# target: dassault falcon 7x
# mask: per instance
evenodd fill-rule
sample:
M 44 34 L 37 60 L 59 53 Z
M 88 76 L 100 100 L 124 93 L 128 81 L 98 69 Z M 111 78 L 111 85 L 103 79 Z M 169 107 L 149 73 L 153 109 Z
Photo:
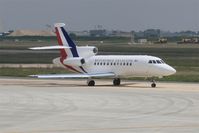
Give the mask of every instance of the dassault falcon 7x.
M 87 86 L 95 86 L 95 82 L 92 78 L 105 77 L 113 77 L 113 85 L 119 86 L 121 82 L 120 78 L 135 77 L 144 77 L 154 79 L 155 77 L 159 77 L 168 76 L 176 73 L 176 70 L 167 64 L 161 59 L 157 57 L 145 55 L 128 55 L 130 56 L 122 55 L 97 55 L 98 51 L 97 47 L 89 46 L 76 46 L 72 39 L 70 38 L 68 34 L 64 28 L 65 24 L 63 23 L 55 23 L 55 31 L 59 45 L 55 46 L 37 47 L 31 48 L 29 49 L 36 50 L 47 50 L 56 49 L 60 50 L 60 57 L 53 60 L 53 63 L 59 65 L 72 71 L 77 73 L 71 74 L 60 74 L 38 75 L 30 75 L 38 78 L 87 78 Z M 151 87 L 156 87 L 156 83 L 153 79 L 152 82 Z

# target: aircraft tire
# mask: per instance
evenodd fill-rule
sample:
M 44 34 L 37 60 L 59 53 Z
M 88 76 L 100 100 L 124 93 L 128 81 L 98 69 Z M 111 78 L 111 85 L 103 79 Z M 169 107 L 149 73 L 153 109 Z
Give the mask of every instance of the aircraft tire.
M 94 80 L 90 80 L 89 82 L 88 80 L 88 86 L 95 86 L 95 81 Z
M 153 82 L 151 85 L 152 88 L 155 88 L 156 86 L 155 82 L 154 84 Z
M 115 78 L 113 81 L 113 85 L 115 86 L 119 86 L 121 82 L 120 78 Z

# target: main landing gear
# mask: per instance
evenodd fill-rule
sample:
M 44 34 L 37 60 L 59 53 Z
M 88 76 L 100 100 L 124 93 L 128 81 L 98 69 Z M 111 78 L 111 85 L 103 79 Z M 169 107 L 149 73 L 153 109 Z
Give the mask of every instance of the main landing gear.
M 90 86 L 95 86 L 95 81 L 90 79 L 87 81 L 87 85 Z
M 115 86 L 119 86 L 121 82 L 120 78 L 115 78 L 113 81 L 113 85 Z M 95 86 L 95 81 L 91 79 L 88 79 L 87 81 L 87 85 L 90 86 Z
M 115 86 L 119 86 L 121 82 L 120 78 L 115 78 L 113 81 L 113 85 Z

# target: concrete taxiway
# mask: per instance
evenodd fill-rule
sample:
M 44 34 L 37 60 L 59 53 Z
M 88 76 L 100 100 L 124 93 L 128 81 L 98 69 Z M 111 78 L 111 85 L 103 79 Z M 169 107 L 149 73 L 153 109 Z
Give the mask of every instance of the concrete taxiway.
M 87 87 L 85 84 L 86 80 L 46 80 L 28 79 L 0 78 L 0 132 L 3 133 L 71 133 L 128 133 L 136 132 L 145 133 L 166 133 L 170 132 L 177 133 L 185 133 L 189 132 L 194 133 L 198 133 L 199 129 L 199 84 L 183 83 L 157 83 L 158 87 L 156 88 L 150 88 L 150 83 L 144 82 L 125 82 L 121 87 L 115 87 L 111 86 L 111 80 L 96 80 L 97 87 Z

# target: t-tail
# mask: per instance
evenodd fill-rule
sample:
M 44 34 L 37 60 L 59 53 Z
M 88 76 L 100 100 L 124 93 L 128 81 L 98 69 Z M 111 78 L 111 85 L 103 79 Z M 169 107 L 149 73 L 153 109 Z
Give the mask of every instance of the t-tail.
M 61 58 L 65 58 L 63 59 L 70 58 L 75 58 L 79 57 L 78 50 L 77 52 L 77 47 L 73 41 L 70 37 L 69 35 L 64 28 L 65 24 L 63 23 L 56 23 L 55 26 L 55 32 L 57 37 L 58 43 L 61 46 L 71 47 L 68 49 L 60 49 Z
M 99 50 L 95 47 L 91 46 L 84 46 L 80 47 L 76 46 L 76 45 L 70 37 L 66 30 L 64 28 L 65 24 L 63 23 L 57 23 L 53 26 L 55 26 L 55 31 L 59 45 L 55 46 L 39 47 L 30 48 L 30 49 L 37 50 L 45 50 L 59 49 L 60 51 L 60 57 L 57 58 L 53 60 L 54 65 L 55 64 L 58 64 L 63 66 L 69 68 L 69 69 L 77 72 L 86 73 L 86 70 L 84 70 L 84 66 L 89 58 L 96 55 L 98 51 Z
M 60 60 L 62 64 L 74 66 L 81 66 L 85 64 L 86 63 L 86 59 L 97 54 L 97 50 L 98 51 L 96 47 L 92 47 L 87 46 L 81 47 L 76 46 L 76 45 L 70 37 L 66 30 L 64 28 L 65 24 L 63 23 L 57 23 L 53 26 L 55 26 L 55 31 L 57 38 L 59 46 L 63 47 L 67 47 L 69 48 L 60 49 Z

